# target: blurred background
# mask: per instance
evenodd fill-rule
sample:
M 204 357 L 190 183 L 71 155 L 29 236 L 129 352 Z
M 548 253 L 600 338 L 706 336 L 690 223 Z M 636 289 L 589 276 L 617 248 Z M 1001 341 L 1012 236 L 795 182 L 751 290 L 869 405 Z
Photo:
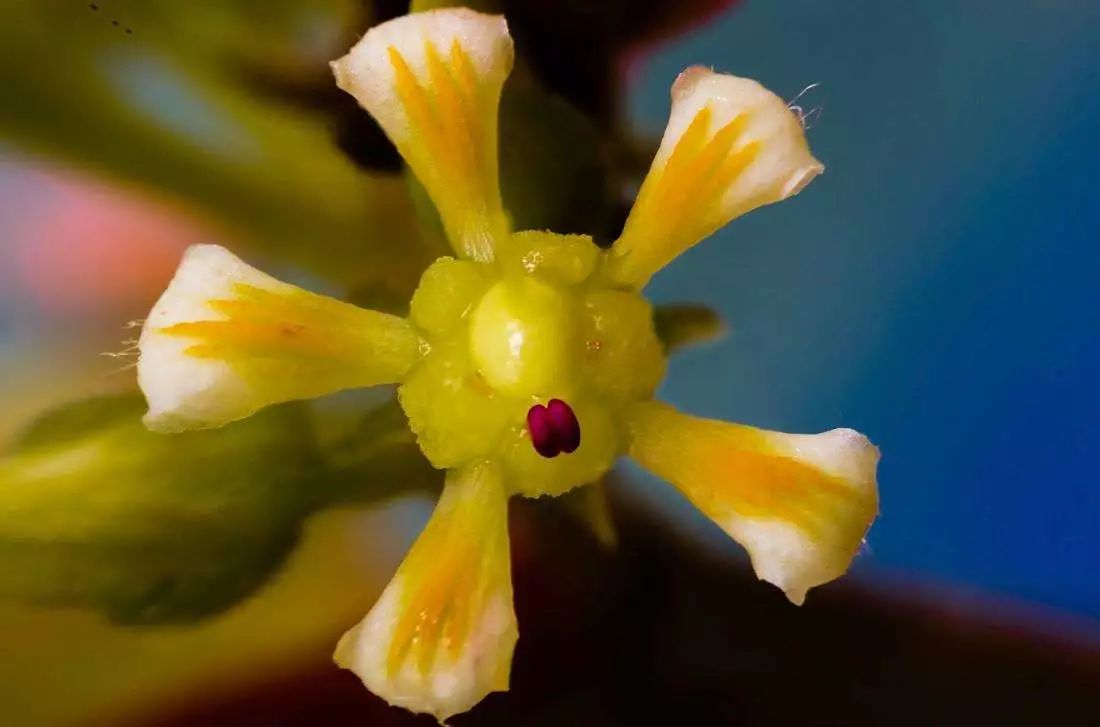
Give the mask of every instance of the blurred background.
M 455 724 L 633 724 L 643 715 L 694 724 L 925 724 L 942 711 L 1025 725 L 1059 712 L 1059 724 L 1100 724 L 1100 492 L 1095 471 L 1100 400 L 1100 202 L 1094 181 L 1100 162 L 1100 5 L 1092 0 L 621 2 L 477 2 L 508 14 L 520 59 L 503 108 L 505 200 L 522 225 L 613 237 L 665 124 L 671 80 L 694 62 L 757 79 L 807 112 L 812 146 L 828 172 L 797 199 L 741 218 L 654 278 L 648 293 L 657 303 L 706 303 L 729 324 L 726 337 L 675 357 L 661 396 L 694 413 L 800 433 L 847 426 L 866 432 L 884 452 L 879 471 L 882 511 L 849 578 L 815 591 L 799 611 L 749 576 L 739 550 L 668 488 L 627 466 L 600 503 L 518 504 L 514 527 L 521 639 L 513 694 L 495 696 Z M 378 130 L 332 83 L 327 66 L 371 24 L 407 11 L 409 3 L 350 0 L 242 2 L 2 0 L 0 25 L 0 403 L 0 722 L 7 724 L 404 724 L 416 721 L 381 705 L 327 662 L 336 637 L 364 614 L 427 517 L 436 484 L 404 439 L 380 456 L 345 444 L 390 431 L 384 396 L 342 397 L 301 412 L 292 408 L 223 440 L 192 438 L 176 460 L 131 428 L 132 337 L 189 243 L 218 241 L 274 275 L 376 307 L 397 309 L 440 242 L 419 195 Z M 107 430 L 127 453 L 91 466 L 50 467 L 67 448 Z M 290 442 L 305 442 L 279 487 L 255 484 Z M 192 547 L 189 535 L 246 554 L 225 573 L 207 566 L 220 552 Z M 178 516 L 196 486 L 219 516 Z M 120 403 L 117 412 L 68 404 L 92 395 Z M 225 469 L 226 451 L 254 465 L 249 474 Z M 231 476 L 245 494 L 223 495 L 216 485 Z

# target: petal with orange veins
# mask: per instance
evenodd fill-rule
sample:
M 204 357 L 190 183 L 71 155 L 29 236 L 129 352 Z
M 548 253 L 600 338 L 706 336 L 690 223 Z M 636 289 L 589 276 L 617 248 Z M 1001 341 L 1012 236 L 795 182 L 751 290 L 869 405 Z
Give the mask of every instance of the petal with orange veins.
M 421 341 L 409 323 L 398 317 L 361 308 L 278 281 L 247 264 L 222 247 L 197 244 L 186 251 L 175 276 L 145 321 L 139 341 L 138 382 L 150 406 L 144 420 L 150 430 L 170 432 L 215 427 L 249 416 L 260 408 L 280 402 L 314 397 L 344 389 L 398 382 L 421 355 Z
M 444 491 L 431 519 L 369 615 L 342 637 L 334 657 L 337 664 L 356 673 L 370 690 L 393 705 L 434 715 L 439 720 L 470 709 L 491 692 L 508 690 L 512 654 L 519 634 L 513 609 L 507 517 L 507 493 L 497 468 L 486 463 L 449 471 Z
M 801 121 L 782 99 L 752 80 L 714 72 L 698 65 L 682 72 L 672 87 L 672 110 L 659 150 L 643 183 L 622 234 L 611 249 L 611 276 L 622 283 L 640 287 L 671 260 L 739 215 L 760 206 L 788 198 L 800 191 L 825 168 L 809 152 Z
M 352 95 L 377 120 L 434 201 L 454 249 L 464 257 L 481 261 L 493 259 L 495 245 L 507 237 L 508 227 L 500 196 L 498 164 L 498 112 L 502 86 L 513 65 L 513 45 L 503 16 L 486 15 L 464 8 L 447 8 L 403 16 L 374 27 L 344 57 L 332 63 L 338 86 Z
M 688 499 L 748 550 L 757 576 L 780 587 L 794 604 L 802 604 L 808 589 L 837 578 L 847 570 L 878 510 L 876 475 L 879 450 L 862 435 L 850 429 L 836 429 L 816 435 L 787 434 L 685 415 L 663 404 L 649 403 L 635 405 L 629 413 L 630 455 L 644 467 L 675 485 Z

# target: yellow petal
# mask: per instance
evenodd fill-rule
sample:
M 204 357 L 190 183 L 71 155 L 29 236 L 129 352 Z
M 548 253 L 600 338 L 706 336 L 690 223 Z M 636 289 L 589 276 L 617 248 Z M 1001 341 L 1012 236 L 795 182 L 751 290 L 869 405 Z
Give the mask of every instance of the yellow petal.
M 465 8 L 449 8 L 403 16 L 374 27 L 342 58 L 332 63 L 338 86 L 351 94 L 378 121 L 430 195 L 438 209 L 450 241 L 459 254 L 475 260 L 492 260 L 496 243 L 506 238 L 508 225 L 502 207 L 498 177 L 498 112 L 501 90 L 513 62 L 513 45 L 503 16 L 484 15 Z
M 802 189 L 825 168 L 810 154 L 801 123 L 784 101 L 754 81 L 718 73 L 696 66 L 683 71 L 672 87 L 672 111 L 662 142 L 621 235 L 612 248 L 612 275 L 621 282 L 640 287 L 671 260 L 736 217 L 762 205 L 786 199 Z
M 793 435 L 684 415 L 663 404 L 648 403 L 635 406 L 630 413 L 630 455 L 647 469 L 673 483 L 694 504 L 747 549 L 758 577 L 779 586 L 793 603 L 802 604 L 808 589 L 843 575 L 858 550 L 878 510 L 876 468 L 880 452 L 862 435 L 850 429 L 837 429 L 817 435 Z
M 513 608 L 507 518 L 507 495 L 497 469 L 486 464 L 449 472 L 446 486 L 431 519 L 369 615 L 341 639 L 334 657 L 339 665 L 356 673 L 370 690 L 392 704 L 443 719 L 469 709 L 491 692 L 508 690 L 511 659 L 518 634 Z
M 279 402 L 313 397 L 343 389 L 397 382 L 420 356 L 420 340 L 408 323 L 401 318 L 360 308 L 280 282 L 248 265 L 222 247 L 199 244 L 188 249 L 175 276 L 146 319 L 139 342 L 138 380 L 150 407 L 144 421 L 151 430 L 168 431 L 214 427 L 246 417 L 262 407 Z

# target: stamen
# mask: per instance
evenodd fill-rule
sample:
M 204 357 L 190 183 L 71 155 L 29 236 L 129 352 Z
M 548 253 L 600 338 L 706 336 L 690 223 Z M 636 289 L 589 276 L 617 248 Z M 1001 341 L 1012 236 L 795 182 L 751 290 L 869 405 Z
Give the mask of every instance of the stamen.
M 553 399 L 548 402 L 547 409 L 549 419 L 557 436 L 557 442 L 562 452 L 573 453 L 580 445 L 580 426 L 575 414 L 568 404 L 558 399 Z
M 579 447 L 581 435 L 579 422 L 570 406 L 560 399 L 551 399 L 546 406 L 535 404 L 527 413 L 527 423 L 533 446 L 540 455 L 547 458 L 552 458 L 562 453 L 572 453 Z
M 547 408 L 540 404 L 536 404 L 527 413 L 527 425 L 534 448 L 542 457 L 553 458 L 559 453 L 553 427 Z

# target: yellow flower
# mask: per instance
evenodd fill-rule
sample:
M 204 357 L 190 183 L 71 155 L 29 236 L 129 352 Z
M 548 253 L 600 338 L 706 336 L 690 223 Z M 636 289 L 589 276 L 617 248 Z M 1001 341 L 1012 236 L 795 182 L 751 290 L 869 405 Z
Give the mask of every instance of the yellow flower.
M 427 527 L 373 610 L 341 640 L 335 657 L 387 701 L 442 719 L 470 708 L 492 691 L 505 690 L 518 631 L 512 606 L 506 501 L 511 495 L 555 495 L 600 478 L 624 453 L 669 481 L 748 550 L 758 576 L 781 587 L 793 602 L 846 570 L 877 511 L 876 448 L 857 432 L 840 429 L 817 435 L 789 435 L 687 416 L 651 399 L 665 371 L 665 354 L 655 332 L 652 306 L 639 293 L 650 277 L 686 249 L 742 213 L 796 194 L 823 169 L 809 152 L 801 124 L 783 101 L 755 82 L 693 67 L 673 84 L 670 123 L 620 239 L 603 252 L 586 236 L 512 230 L 497 184 L 497 116 L 501 91 L 514 55 L 505 19 L 464 9 L 447 9 L 405 16 L 371 29 L 334 68 L 337 81 L 377 119 L 435 203 L 455 256 L 440 258 L 424 272 L 406 319 L 352 306 L 276 281 L 215 246 L 194 247 L 144 325 L 138 378 L 149 402 L 148 427 L 168 431 L 218 426 L 276 402 L 311 397 L 346 388 L 399 382 L 399 399 L 424 454 L 434 466 L 448 470 L 444 492 Z

